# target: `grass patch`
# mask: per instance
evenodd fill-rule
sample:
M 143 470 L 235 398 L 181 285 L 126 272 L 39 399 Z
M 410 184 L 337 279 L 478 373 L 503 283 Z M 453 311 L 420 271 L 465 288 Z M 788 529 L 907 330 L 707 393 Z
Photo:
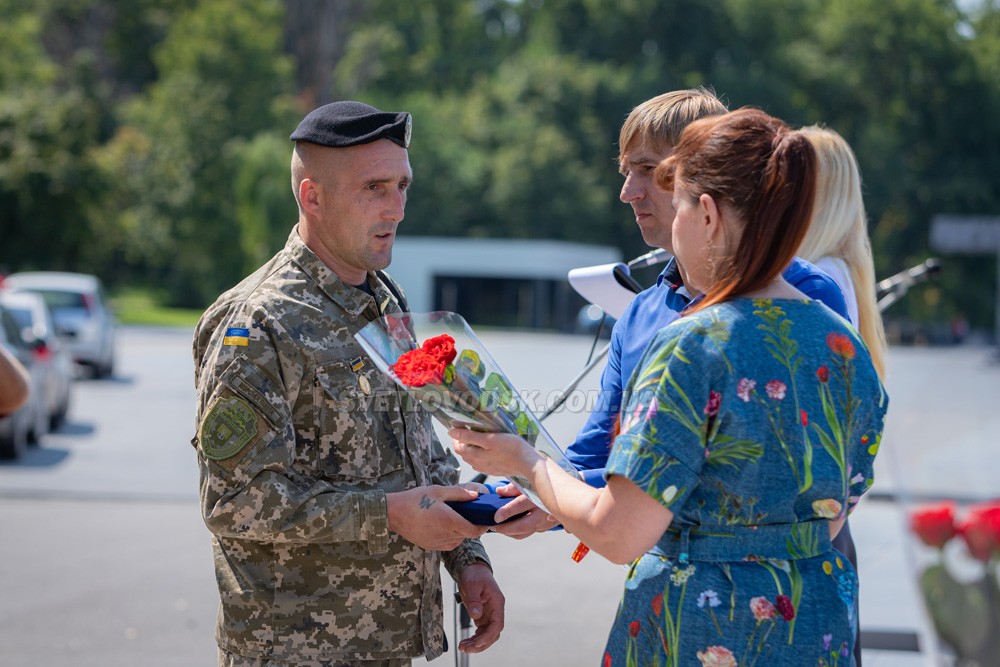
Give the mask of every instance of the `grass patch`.
M 128 289 L 115 294 L 110 299 L 119 323 L 129 325 L 194 327 L 203 312 L 203 310 L 175 308 L 163 306 L 161 301 L 152 291 L 136 289 Z

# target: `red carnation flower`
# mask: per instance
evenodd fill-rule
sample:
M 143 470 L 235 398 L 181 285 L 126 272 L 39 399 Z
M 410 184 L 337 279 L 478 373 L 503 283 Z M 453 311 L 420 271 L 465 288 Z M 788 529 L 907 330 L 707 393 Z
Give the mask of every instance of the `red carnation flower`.
M 777 596 L 775 600 L 775 607 L 785 621 L 791 621 L 795 616 L 795 611 L 793 603 L 788 596 L 782 594 Z
M 439 384 L 443 381 L 443 377 L 445 364 L 430 355 L 424 349 L 415 349 L 402 354 L 390 368 L 403 385 L 409 387 L 420 387 L 429 384 Z
M 443 362 L 446 365 L 451 363 L 455 358 L 457 354 L 455 347 L 455 340 L 449 334 L 443 334 L 428 339 L 422 344 L 422 349 L 436 359 Z
M 954 503 L 948 502 L 939 504 L 923 506 L 912 512 L 910 519 L 911 528 L 925 544 L 933 547 L 940 548 L 956 534 Z

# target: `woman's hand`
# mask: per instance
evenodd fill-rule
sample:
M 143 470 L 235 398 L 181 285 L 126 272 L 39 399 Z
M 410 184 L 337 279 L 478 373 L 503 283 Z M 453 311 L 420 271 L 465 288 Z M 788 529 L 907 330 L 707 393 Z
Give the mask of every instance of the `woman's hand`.
M 480 473 L 497 476 L 526 476 L 536 462 L 542 459 L 541 455 L 523 439 L 515 435 L 496 433 L 486 433 L 463 429 L 453 428 L 447 432 L 453 440 L 454 450 L 467 464 Z

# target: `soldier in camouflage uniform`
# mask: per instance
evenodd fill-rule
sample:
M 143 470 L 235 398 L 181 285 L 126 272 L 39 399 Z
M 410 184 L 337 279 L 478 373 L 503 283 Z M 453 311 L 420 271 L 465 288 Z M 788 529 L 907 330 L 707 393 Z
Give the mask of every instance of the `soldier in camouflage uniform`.
M 431 661 L 445 651 L 439 557 L 456 582 L 478 630 L 459 649 L 477 653 L 495 642 L 502 630 L 504 601 L 478 538 L 486 529 L 472 525 L 447 506 L 444 501 L 474 499 L 476 491 L 458 485 L 457 459 L 436 440 L 427 415 L 404 400 L 405 396 L 366 356 L 352 335 L 380 315 L 401 311 L 399 288 L 384 274 L 412 176 L 407 155 L 410 127 L 409 113 L 386 113 L 357 102 L 337 102 L 311 112 L 293 134 L 292 182 L 300 217 L 284 248 L 269 262 L 218 299 L 203 315 L 194 335 L 198 433 L 193 441 L 198 453 L 203 518 L 210 529 L 221 602 L 217 631 L 220 665 L 403 666 L 421 654 Z

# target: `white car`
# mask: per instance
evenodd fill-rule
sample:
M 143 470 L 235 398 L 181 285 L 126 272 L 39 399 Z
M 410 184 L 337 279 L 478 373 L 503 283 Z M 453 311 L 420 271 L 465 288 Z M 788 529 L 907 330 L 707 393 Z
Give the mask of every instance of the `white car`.
M 63 340 L 58 337 L 50 310 L 41 295 L 26 291 L 18 292 L 0 291 L 0 303 L 16 321 L 22 342 L 31 350 L 33 365 L 37 370 L 38 389 L 41 393 L 44 417 L 50 430 L 57 430 L 66 419 L 71 399 L 71 390 L 74 373 L 73 360 Z M 42 434 L 40 430 L 34 434 L 36 438 Z
M 0 416 L 0 460 L 13 460 L 21 456 L 26 450 L 34 430 L 38 428 L 37 417 L 41 403 L 30 389 L 28 401 L 12 413 Z M 14 318 L 0 305 L 0 346 L 4 347 L 31 372 L 32 359 L 29 351 L 18 337 L 18 328 Z M 35 378 L 32 374 L 32 386 Z
M 109 306 L 100 280 L 95 276 L 86 274 L 57 272 L 24 272 L 7 275 L 3 282 L 3 290 L 36 292 L 43 297 L 51 312 L 57 333 L 66 344 L 74 361 L 92 368 L 96 377 L 103 378 L 113 375 L 115 360 L 115 318 Z

